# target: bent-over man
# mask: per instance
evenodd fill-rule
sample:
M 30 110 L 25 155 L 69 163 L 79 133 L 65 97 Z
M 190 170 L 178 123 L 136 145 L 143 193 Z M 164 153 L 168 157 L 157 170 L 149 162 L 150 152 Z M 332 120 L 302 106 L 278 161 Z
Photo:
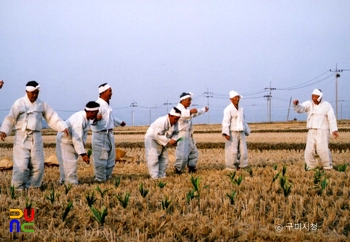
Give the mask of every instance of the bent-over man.
M 26 84 L 26 95 L 16 101 L 11 108 L 9 114 L 5 118 L 0 129 L 0 136 L 3 141 L 12 130 L 13 126 L 16 130 L 13 149 L 13 158 L 14 164 L 12 178 L 12 185 L 18 189 L 25 189 L 31 187 L 40 187 L 41 185 L 44 172 L 44 154 L 42 136 L 42 119 L 44 118 L 50 127 L 57 131 L 63 131 L 67 136 L 69 135 L 67 127 L 65 123 L 50 106 L 38 98 L 40 85 L 35 81 L 31 81 Z
M 88 130 L 90 126 L 90 120 L 96 120 L 100 105 L 96 102 L 91 101 L 86 104 L 85 109 L 74 114 L 65 121 L 69 131 L 70 135 L 69 137 L 65 136 L 63 132 L 58 132 L 56 139 L 56 153 L 60 168 L 60 184 L 68 183 L 78 185 L 77 168 L 77 163 L 79 155 L 80 155 L 85 163 L 89 164 L 90 160 L 86 152 L 84 147 L 86 142 L 87 134 Z
M 150 175 L 152 179 L 162 178 L 166 178 L 166 170 L 168 162 L 168 152 L 167 150 L 168 146 L 176 146 L 178 132 L 179 132 L 177 123 L 182 113 L 175 106 L 168 115 L 159 118 L 154 122 L 149 127 L 145 136 L 146 161 L 148 169 Z
M 317 168 L 318 164 L 315 157 L 318 155 L 322 163 L 323 168 L 326 170 L 330 170 L 333 168 L 332 161 L 331 151 L 329 149 L 329 139 L 331 134 L 335 139 L 339 136 L 338 132 L 337 123 L 332 106 L 327 102 L 323 100 L 323 92 L 319 89 L 314 89 L 312 93 L 311 100 L 306 101 L 300 104 L 298 99 L 293 101 L 294 106 L 294 110 L 299 113 L 307 112 L 307 126 L 308 130 L 307 141 L 304 157 L 308 169 L 313 169 Z

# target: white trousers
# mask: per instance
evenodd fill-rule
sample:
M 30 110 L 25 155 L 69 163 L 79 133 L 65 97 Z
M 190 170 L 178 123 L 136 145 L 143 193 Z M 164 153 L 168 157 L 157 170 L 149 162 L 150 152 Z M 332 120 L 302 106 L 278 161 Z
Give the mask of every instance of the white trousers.
M 332 157 L 331 153 L 329 149 L 329 139 L 330 135 L 329 130 L 321 129 L 309 129 L 307 137 L 307 142 L 304 157 L 305 157 L 305 161 L 309 169 L 313 169 L 317 167 L 318 163 L 316 159 L 316 155 L 318 155 L 321 161 L 322 165 L 324 169 L 332 169 Z
M 166 171 L 168 163 L 168 152 L 167 148 L 163 146 L 158 144 L 156 141 L 149 137 L 146 137 L 145 140 L 146 158 L 146 162 L 149 173 L 151 177 L 151 178 L 155 179 L 160 178 L 165 178 L 166 176 Z
M 94 164 L 95 180 L 100 181 L 104 181 L 108 180 L 111 176 L 115 165 L 115 156 L 116 158 L 115 148 L 114 135 L 112 131 L 107 132 L 92 132 L 92 148 L 93 152 Z
M 74 184 L 78 184 L 77 169 L 77 164 L 79 155 L 76 152 L 74 148 L 73 144 L 62 143 L 61 139 L 64 134 L 61 132 L 57 135 L 56 142 L 56 153 L 59 164 L 60 174 L 60 183 Z
M 187 132 L 180 132 L 178 136 L 183 138 L 183 139 L 177 143 L 176 150 L 176 160 L 174 166 L 179 170 L 181 171 L 187 166 L 185 165 L 189 166 L 196 167 L 198 160 L 199 153 L 197 147 L 196 148 L 196 143 L 191 134 Z
M 22 189 L 31 187 L 40 187 L 42 182 L 44 171 L 44 154 L 43 147 L 42 136 L 41 132 L 33 132 L 29 135 L 26 131 L 16 130 L 13 149 L 13 159 L 14 163 L 12 177 L 12 185 L 17 189 Z
M 230 140 L 226 140 L 225 145 L 225 159 L 226 167 L 229 168 L 234 168 L 234 163 L 239 163 L 239 168 L 243 168 L 248 166 L 248 153 L 246 140 L 246 136 L 244 132 L 238 132 L 230 131 Z

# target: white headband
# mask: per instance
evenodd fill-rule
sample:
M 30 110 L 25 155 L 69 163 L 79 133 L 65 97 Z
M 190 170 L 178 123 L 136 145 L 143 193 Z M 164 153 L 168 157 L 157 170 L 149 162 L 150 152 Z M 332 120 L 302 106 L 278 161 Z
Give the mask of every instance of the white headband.
M 26 86 L 26 91 L 31 92 L 32 92 L 39 89 L 40 85 L 39 84 L 35 87 L 31 86 Z
M 320 102 L 323 96 L 323 93 L 318 89 L 314 89 L 312 93 L 314 95 L 320 96 L 319 97 L 317 100 L 319 102 Z
M 177 113 L 174 108 L 172 108 L 169 113 L 170 115 L 180 117 L 181 115 L 181 113 Z
M 98 111 L 100 107 L 91 108 L 85 107 L 85 110 L 88 111 Z
M 105 85 L 100 87 L 99 88 L 99 94 L 105 91 L 110 88 L 112 87 L 108 84 Z
M 191 98 L 193 94 L 192 92 L 188 92 L 188 95 L 186 95 L 182 97 L 180 97 L 180 101 L 184 100 L 188 98 Z
M 238 92 L 231 90 L 229 93 L 230 98 L 232 98 L 236 96 L 240 96 L 240 98 L 243 98 L 243 96 L 241 96 Z

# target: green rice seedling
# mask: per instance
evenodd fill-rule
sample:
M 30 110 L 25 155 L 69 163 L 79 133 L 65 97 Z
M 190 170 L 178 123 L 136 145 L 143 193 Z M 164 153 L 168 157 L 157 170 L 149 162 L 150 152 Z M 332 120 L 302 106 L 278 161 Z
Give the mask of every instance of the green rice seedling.
M 51 203 L 52 204 L 53 204 L 57 195 L 56 196 L 55 191 L 53 185 L 52 188 L 48 196 L 45 196 L 45 198 L 49 200 Z
M 273 177 L 272 182 L 272 183 L 276 180 L 277 180 L 280 175 L 280 172 L 279 172 Z
M 191 200 L 195 198 L 199 198 L 199 196 L 198 192 L 197 192 L 194 190 L 190 190 L 186 195 L 186 200 L 189 204 Z
M 326 178 L 325 176 L 324 178 L 321 182 L 321 189 L 324 190 L 325 190 L 327 186 L 329 183 Z
M 159 185 L 157 186 L 161 188 L 166 187 L 164 186 L 168 183 L 165 182 L 159 181 L 157 185 Z
M 94 192 L 93 190 L 91 196 L 90 193 L 86 194 L 85 196 L 89 207 L 91 208 L 94 203 L 96 202 L 97 198 L 95 198 Z
M 200 178 L 198 177 L 194 178 L 191 174 L 191 182 L 193 186 L 195 191 L 199 193 L 200 189 Z
M 98 185 L 95 189 L 96 190 L 100 193 L 102 200 L 104 197 L 105 193 L 109 190 L 111 189 L 106 189 L 102 191 Z
M 314 178 L 314 184 L 317 185 L 321 180 L 321 178 L 324 174 L 324 170 L 322 169 L 321 171 L 318 167 L 315 169 Z
M 64 183 L 65 193 L 67 195 L 72 187 L 72 184 L 67 185 L 65 184 Z
M 233 182 L 234 184 L 234 180 L 236 173 L 236 171 L 234 171 L 234 172 L 227 175 L 230 179 L 232 183 Z
M 309 169 L 306 163 L 304 163 L 304 170 L 306 171 L 310 170 Z
M 128 206 L 130 195 L 127 191 L 126 194 L 125 193 L 124 198 L 120 195 L 115 195 L 116 199 L 117 198 L 121 205 L 124 209 Z
M 161 201 L 162 209 L 164 210 L 168 210 L 170 207 L 170 205 L 172 201 L 167 198 L 169 197 L 165 196 L 164 200 Z
M 253 171 L 251 167 L 247 167 L 249 168 L 243 169 L 247 172 L 248 172 L 251 177 L 253 177 Z
M 337 171 L 341 172 L 345 172 L 347 168 L 347 164 L 339 164 L 337 167 Z
M 277 170 L 278 166 L 279 165 L 275 164 L 273 166 L 274 170 Z
M 286 165 L 284 163 L 282 170 L 282 176 L 285 176 L 287 169 Z
M 234 183 L 238 185 L 238 186 L 242 183 L 243 179 L 243 177 L 241 173 L 240 176 L 236 179 L 234 179 Z
M 16 199 L 17 195 L 16 197 L 16 190 L 14 186 L 12 184 L 10 187 L 10 193 L 11 199 Z
M 122 178 L 118 177 L 114 179 L 114 185 L 117 189 L 119 187 L 121 180 L 121 179 Z
M 281 176 L 283 177 L 280 177 L 280 183 L 281 187 L 283 190 L 284 196 L 286 197 L 290 194 L 291 190 L 292 184 L 288 182 L 288 180 L 285 176 Z
M 93 214 L 95 220 L 102 226 L 104 225 L 106 216 L 108 215 L 108 211 L 107 211 L 108 209 L 104 207 L 101 208 L 101 211 L 98 210 L 93 207 L 90 208 Z
M 26 199 L 26 203 L 25 208 L 29 210 L 29 212 L 32 207 L 32 201 L 31 200 L 29 201 L 27 197 Z
M 231 194 L 227 193 L 226 195 L 230 200 L 230 204 L 233 205 L 234 205 L 236 192 L 237 191 L 233 191 Z
M 62 221 L 64 222 L 69 212 L 72 210 L 73 206 L 73 202 L 68 202 L 67 206 L 66 206 L 62 216 Z
M 87 152 L 88 159 L 89 157 L 90 159 L 91 153 L 92 155 L 92 150 L 90 148 Z
M 141 183 L 139 187 L 139 190 L 142 197 L 145 198 L 147 195 L 149 191 L 149 190 L 144 188 L 143 185 L 143 183 Z

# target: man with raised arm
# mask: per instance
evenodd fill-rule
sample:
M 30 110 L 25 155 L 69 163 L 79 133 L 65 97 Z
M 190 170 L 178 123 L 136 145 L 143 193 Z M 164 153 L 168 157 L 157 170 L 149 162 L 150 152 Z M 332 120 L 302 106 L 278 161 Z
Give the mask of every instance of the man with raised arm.
M 329 170 L 333 169 L 331 152 L 329 149 L 329 139 L 331 134 L 335 138 L 339 137 L 336 118 L 332 107 L 329 103 L 323 100 L 323 92 L 319 89 L 314 89 L 311 96 L 311 100 L 300 103 L 298 99 L 293 101 L 294 106 L 294 110 L 298 113 L 306 112 L 308 117 L 307 118 L 307 127 L 308 129 L 307 142 L 304 156 L 307 167 L 307 169 L 313 169 L 317 168 L 318 164 L 316 160 L 316 155 L 320 158 L 322 165 L 325 170 Z

